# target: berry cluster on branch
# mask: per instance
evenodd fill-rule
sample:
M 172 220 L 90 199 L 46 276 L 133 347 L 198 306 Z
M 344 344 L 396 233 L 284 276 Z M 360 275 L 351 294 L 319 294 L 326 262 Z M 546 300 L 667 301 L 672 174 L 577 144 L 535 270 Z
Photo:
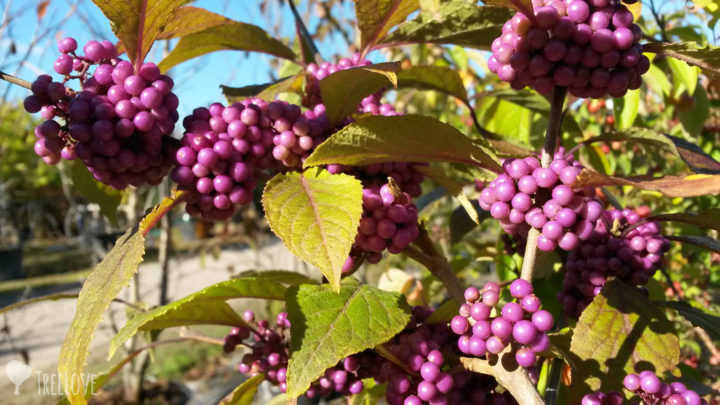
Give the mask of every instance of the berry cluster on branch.
M 623 387 L 638 397 L 643 405 L 706 405 L 708 402 L 703 399 L 694 391 L 688 388 L 683 384 L 679 382 L 675 382 L 668 384 L 662 383 L 658 377 L 652 371 L 644 371 L 637 374 L 629 374 L 623 379 Z M 624 404 L 624 396 L 616 391 L 607 393 L 597 392 L 585 395 L 582 400 L 582 405 L 620 405 Z

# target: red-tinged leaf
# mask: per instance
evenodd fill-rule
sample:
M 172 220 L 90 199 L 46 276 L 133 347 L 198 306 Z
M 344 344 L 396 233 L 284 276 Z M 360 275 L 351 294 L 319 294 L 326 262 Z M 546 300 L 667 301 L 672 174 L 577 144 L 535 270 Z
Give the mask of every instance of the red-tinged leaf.
M 720 163 L 704 152 L 699 146 L 674 136 L 666 135 L 674 144 L 680 156 L 691 169 L 692 170 L 697 173 L 716 174 L 720 174 Z
M 658 375 L 677 367 L 680 351 L 679 342 L 672 325 L 661 310 L 644 296 L 637 288 L 630 286 L 619 280 L 611 280 L 605 284 L 601 292 L 583 312 L 573 332 L 570 347 L 571 354 L 577 357 L 580 362 L 574 372 L 573 385 L 569 389 L 573 395 L 572 400 L 590 391 L 600 391 L 622 390 L 622 381 L 625 375 L 652 366 Z
M 677 42 L 673 43 L 659 42 L 654 42 L 643 45 L 643 51 L 647 52 L 660 54 L 672 57 L 700 67 L 701 68 L 716 73 L 720 73 L 720 48 L 712 46 L 700 47 L 694 42 Z
M 485 0 L 484 2 L 485 4 L 510 8 L 523 13 L 527 15 L 534 15 L 532 1 L 530 0 Z
M 604 175 L 597 172 L 585 169 L 578 177 L 573 186 L 580 187 L 625 186 L 631 186 L 642 189 L 656 191 L 661 193 L 669 197 L 691 197 L 707 195 L 715 195 L 720 194 L 720 175 L 716 175 L 694 174 L 686 177 L 678 176 L 667 176 L 660 178 L 655 178 L 643 176 L 639 177 L 621 178 Z
M 357 20 L 361 38 L 361 48 L 365 49 L 373 46 L 374 44 L 383 39 L 390 29 L 404 21 L 407 16 L 419 8 L 418 0 L 354 0 Z
M 211 27 L 232 22 L 230 19 L 202 8 L 189 6 L 185 6 L 177 9 L 173 17 L 166 25 L 162 27 L 157 39 L 167 39 L 181 37 L 197 32 L 199 32 Z
M 282 58 L 294 61 L 297 56 L 285 44 L 273 38 L 259 26 L 233 21 L 227 23 L 211 27 L 182 37 L 170 54 L 159 64 L 160 70 L 165 71 L 178 64 L 193 58 L 212 52 L 224 50 L 251 51 L 265 53 Z
M 720 242 L 716 239 L 706 236 L 680 235 L 667 235 L 666 238 L 677 242 L 694 245 L 711 251 L 720 254 Z
M 110 21 L 113 31 L 123 44 L 130 61 L 136 65 L 143 60 L 164 27 L 175 18 L 175 14 L 179 7 L 189 2 L 189 0 L 127 0 L 123 1 L 111 0 L 92 0 Z
M 661 221 L 672 221 L 692 224 L 702 228 L 706 228 L 720 230 L 720 208 L 713 208 L 705 210 L 696 213 L 679 213 L 661 214 L 650 217 L 648 220 Z

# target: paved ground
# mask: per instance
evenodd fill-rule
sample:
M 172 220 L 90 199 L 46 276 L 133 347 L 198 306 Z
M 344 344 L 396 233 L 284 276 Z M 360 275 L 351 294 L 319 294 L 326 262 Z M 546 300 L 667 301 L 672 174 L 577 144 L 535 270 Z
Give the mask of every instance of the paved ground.
M 75 313 L 76 302 L 73 298 L 64 300 L 40 302 L 14 310 L 0 316 L 0 324 L 9 328 L 9 336 L 3 333 L 0 344 L 0 404 L 54 403 L 59 389 L 57 385 L 57 357 L 64 337 Z M 215 283 L 227 280 L 230 273 L 244 270 L 287 269 L 309 274 L 317 274 L 314 270 L 294 258 L 280 242 L 274 242 L 257 251 L 249 249 L 223 251 L 217 260 L 209 255 L 202 257 L 177 258 L 172 261 L 169 290 L 170 299 L 177 299 Z M 104 368 L 97 363 L 103 362 L 107 353 L 108 343 L 113 335 L 110 317 L 119 326 L 123 326 L 125 307 L 121 304 L 113 304 L 106 314 L 91 345 L 89 363 L 96 368 Z M 160 277 L 160 270 L 157 262 L 140 265 L 142 301 L 154 304 L 158 302 L 158 288 Z M 20 396 L 13 396 L 15 386 L 9 381 L 8 370 L 16 377 L 23 378 L 22 372 L 6 365 L 13 360 L 23 361 L 21 353 L 25 350 L 33 373 L 19 388 Z M 118 297 L 129 298 L 129 291 L 125 288 Z M 77 292 L 78 288 L 72 286 L 68 292 Z

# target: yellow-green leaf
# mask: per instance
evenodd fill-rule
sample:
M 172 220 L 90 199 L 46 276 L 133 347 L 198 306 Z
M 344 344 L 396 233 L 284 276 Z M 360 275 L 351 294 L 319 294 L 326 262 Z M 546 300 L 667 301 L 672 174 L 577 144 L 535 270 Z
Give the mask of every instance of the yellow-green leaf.
M 422 65 L 420 66 L 413 66 L 398 73 L 398 87 L 402 88 L 407 87 L 428 90 L 438 91 L 458 98 L 463 101 L 467 102 L 467 92 L 460 76 L 456 70 L 444 66 Z
M 373 116 L 361 119 L 343 128 L 318 147 L 304 163 L 305 167 L 333 163 L 355 165 L 397 161 L 414 162 L 454 162 L 472 165 L 478 165 L 496 171 L 502 170 L 492 151 L 475 144 L 467 137 L 452 126 L 430 117 L 418 115 L 403 115 L 401 116 Z
M 224 50 L 253 51 L 265 53 L 289 60 L 295 60 L 296 55 L 281 42 L 269 36 L 264 30 L 257 26 L 240 22 L 232 21 L 231 22 L 211 27 L 182 37 L 170 54 L 159 64 L 160 70 L 165 71 L 178 64 L 198 56 L 217 51 Z
M 418 0 L 354 0 L 358 25 L 360 31 L 361 43 L 361 48 L 365 49 L 372 46 L 380 40 L 383 39 L 390 29 L 399 24 L 407 18 L 407 16 L 419 8 Z
M 202 31 L 208 28 L 219 25 L 232 22 L 232 21 L 225 17 L 202 8 L 189 6 L 185 6 L 177 9 L 172 19 L 169 20 L 167 24 L 161 27 L 161 31 L 157 39 L 167 39 L 181 37 L 197 32 Z
M 227 402 L 224 402 L 223 405 L 251 405 L 254 397 L 260 384 L 264 381 L 265 377 L 264 374 L 258 374 L 245 381 L 233 390 L 231 399 Z
M 323 79 L 319 83 L 322 99 L 326 109 L 326 115 L 332 127 L 355 111 L 362 100 L 366 97 L 390 85 L 397 88 L 397 73 L 400 69 L 400 62 L 389 62 L 337 71 Z
M 290 251 L 301 259 L 318 267 L 328 280 L 335 291 L 339 291 L 341 270 L 347 258 L 355 238 L 362 211 L 362 186 L 358 180 L 349 175 L 333 175 L 317 167 L 302 173 L 293 172 L 276 176 L 268 182 L 264 190 L 262 201 L 268 223 L 276 235 L 281 238 Z
M 700 47 L 696 42 L 677 42 L 673 43 L 659 42 L 654 42 L 643 45 L 643 51 L 648 52 L 666 55 L 686 62 L 690 64 L 698 66 L 703 69 L 716 73 L 720 73 L 720 48 L 713 46 Z
M 287 373 L 287 393 L 293 399 L 304 393 L 313 381 L 317 380 L 327 369 L 335 365 L 345 357 L 373 347 L 386 341 L 405 328 L 410 319 L 410 309 L 402 295 L 383 291 L 369 285 L 362 285 L 357 280 L 350 278 L 344 281 L 338 295 L 327 285 L 304 285 L 288 289 L 286 300 L 288 311 L 288 318 L 291 324 L 290 356 Z

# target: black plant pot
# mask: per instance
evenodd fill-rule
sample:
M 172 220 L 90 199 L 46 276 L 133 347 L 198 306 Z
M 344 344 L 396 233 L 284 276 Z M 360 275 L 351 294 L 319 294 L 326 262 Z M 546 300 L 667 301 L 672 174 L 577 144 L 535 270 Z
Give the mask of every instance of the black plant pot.
M 24 274 L 22 268 L 22 247 L 20 246 L 10 248 L 0 248 L 0 281 L 19 279 L 24 278 Z

